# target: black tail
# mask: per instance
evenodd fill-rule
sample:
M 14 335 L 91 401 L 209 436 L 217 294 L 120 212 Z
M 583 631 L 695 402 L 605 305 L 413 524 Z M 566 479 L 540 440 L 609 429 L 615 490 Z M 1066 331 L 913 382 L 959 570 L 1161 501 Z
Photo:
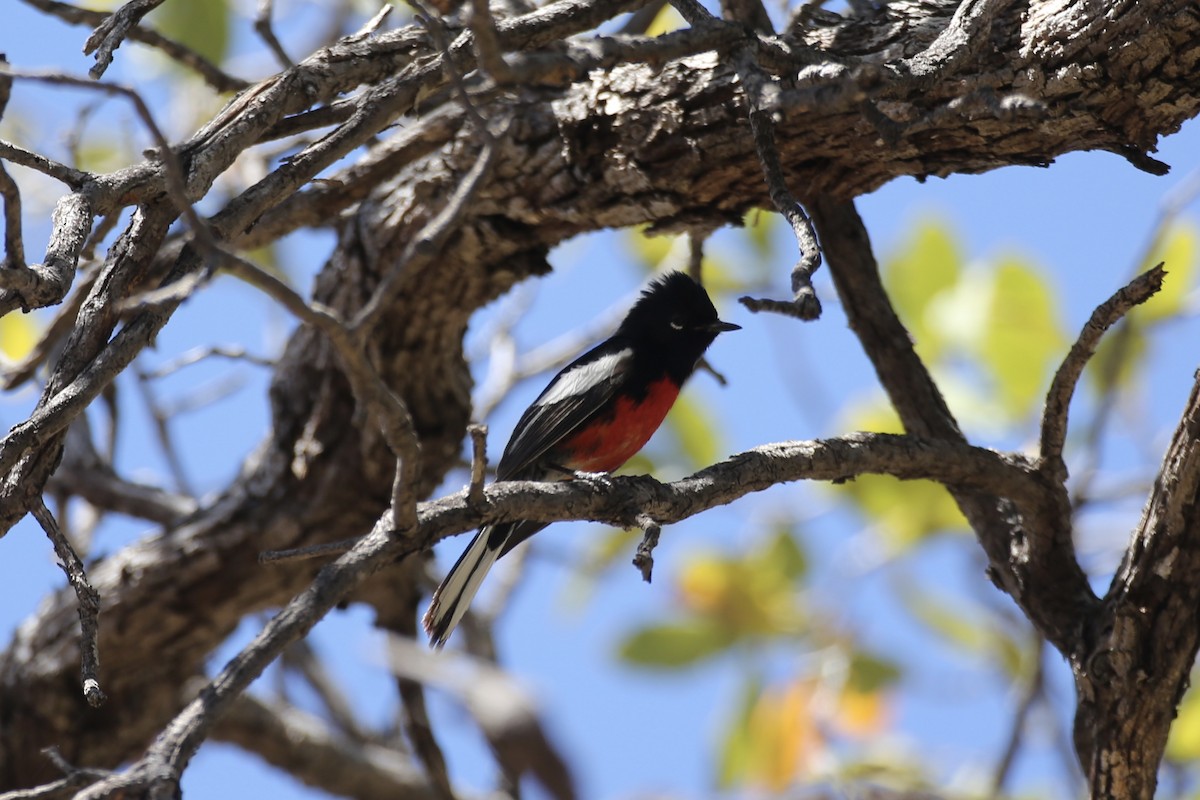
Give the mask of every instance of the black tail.
M 488 572 L 498 558 L 545 526 L 541 523 L 517 522 L 484 527 L 475 536 L 435 591 L 422 623 L 434 647 L 441 648 L 461 620 Z

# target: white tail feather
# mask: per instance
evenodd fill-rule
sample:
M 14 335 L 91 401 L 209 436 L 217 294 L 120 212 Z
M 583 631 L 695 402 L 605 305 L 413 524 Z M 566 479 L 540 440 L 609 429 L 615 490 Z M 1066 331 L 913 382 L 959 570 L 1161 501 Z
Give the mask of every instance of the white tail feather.
M 430 637 L 432 645 L 439 648 L 443 646 L 464 615 L 488 572 L 499 556 L 501 549 L 488 547 L 491 531 L 489 527 L 480 530 L 433 594 L 429 608 L 423 618 L 423 627 Z

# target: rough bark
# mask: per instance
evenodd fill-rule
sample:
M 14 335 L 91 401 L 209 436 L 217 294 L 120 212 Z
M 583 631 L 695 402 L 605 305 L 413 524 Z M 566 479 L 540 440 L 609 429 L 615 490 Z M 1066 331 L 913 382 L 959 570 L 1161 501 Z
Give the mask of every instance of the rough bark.
M 367 337 L 378 372 L 407 405 L 421 441 L 424 497 L 456 461 L 470 415 L 470 380 L 461 347 L 470 314 L 520 280 L 545 272 L 548 248 L 583 231 L 645 223 L 672 230 L 728 224 L 768 202 L 731 51 L 750 42 L 735 26 L 673 34 L 657 44 L 558 43 L 562 30 L 507 22 L 499 33 L 521 82 L 493 91 L 475 83 L 478 111 L 488 120 L 513 119 L 487 181 L 472 199 L 439 257 L 398 275 L 393 267 L 413 236 L 442 207 L 483 147 L 443 76 L 443 58 L 420 32 L 389 33 L 342 45 L 250 93 L 180 150 L 190 199 L 201 197 L 236 155 L 312 106 L 364 84 L 344 142 L 304 153 L 212 218 L 214 236 L 231 247 L 248 247 L 337 216 L 339 246 L 317 280 L 313 299 L 351 318 L 384 280 L 394 282 L 381 322 Z M 1200 110 L 1200 14 L 1191 0 L 1110 3 L 979 3 L 955 15 L 955 5 L 920 2 L 887 5 L 872 19 L 811 18 L 755 51 L 775 86 L 776 141 L 795 194 L 845 201 L 898 177 L 974 173 L 1014 164 L 1046 165 L 1063 153 L 1097 148 L 1118 153 L 1141 169 L 1158 170 L 1148 151 Z M 78 633 L 73 594 L 59 593 L 23 626 L 0 659 L 0 787 L 24 787 L 56 777 L 37 751 L 54 743 L 73 764 L 110 767 L 137 756 L 182 704 L 177 691 L 246 614 L 286 602 L 313 577 L 310 566 L 260 567 L 258 552 L 364 534 L 389 504 L 395 460 L 377 433 L 355 416 L 355 400 L 323 335 L 303 327 L 289 343 L 271 387 L 272 430 L 238 477 L 215 503 L 93 567 L 91 578 L 103 601 L 101 648 L 107 706 L 87 708 L 78 689 Z M 145 274 L 176 279 L 200 270 L 200 255 L 188 250 L 156 272 L 146 262 L 176 214 L 153 208 L 167 190 L 163 163 L 155 160 L 71 196 L 91 199 L 78 214 L 92 217 L 138 201 L 147 230 L 129 230 L 129 247 L 114 247 L 106 271 L 129 285 L 100 281 L 75 328 L 87 341 L 69 350 L 44 401 L 48 423 L 15 429 L 3 443 L 5 529 L 24 513 L 58 462 L 65 425 L 111 378 L 116 316 L 97 322 L 90 312 L 114 314 L 116 306 L 98 294 L 127 295 Z M 406 113 L 409 123 L 328 181 L 301 190 L 313 174 Z M 1138 642 L 1157 642 L 1176 690 L 1195 652 L 1194 641 L 1146 634 Z M 145 311 L 119 335 L 148 342 L 175 306 Z M 1158 718 L 1115 733 L 1108 754 L 1166 729 Z M 620 7 L 596 3 L 595 17 L 574 27 L 586 31 Z M 1109 596 L 1106 608 L 1141 608 L 1139 598 Z M 411 560 L 386 578 L 399 586 L 415 573 Z M 13 289 L 0 297 L 5 311 L 29 299 Z M 1082 708 L 1112 709 L 1100 696 Z M 472 55 L 467 45 L 457 57 L 469 69 Z M 970 34 L 957 47 L 946 31 Z M 1116 670 L 1131 682 L 1140 671 Z M 259 202 L 270 191 L 281 203 Z

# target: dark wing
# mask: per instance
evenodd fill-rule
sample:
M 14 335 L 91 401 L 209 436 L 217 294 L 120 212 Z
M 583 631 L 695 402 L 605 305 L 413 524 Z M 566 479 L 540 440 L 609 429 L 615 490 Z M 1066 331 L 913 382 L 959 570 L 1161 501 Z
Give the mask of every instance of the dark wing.
M 540 479 L 542 475 L 527 475 L 523 474 L 549 451 L 599 412 L 618 391 L 630 369 L 633 351 L 612 339 L 582 356 L 559 373 L 520 418 L 497 466 L 497 480 L 508 480 L 520 478 Z

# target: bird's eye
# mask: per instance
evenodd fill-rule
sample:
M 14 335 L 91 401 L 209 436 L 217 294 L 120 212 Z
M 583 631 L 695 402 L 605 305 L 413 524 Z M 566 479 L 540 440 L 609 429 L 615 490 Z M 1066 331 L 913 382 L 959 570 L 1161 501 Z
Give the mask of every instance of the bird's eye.
M 684 326 L 682 320 L 678 318 L 670 319 L 669 325 L 671 329 L 677 331 L 681 331 Z

